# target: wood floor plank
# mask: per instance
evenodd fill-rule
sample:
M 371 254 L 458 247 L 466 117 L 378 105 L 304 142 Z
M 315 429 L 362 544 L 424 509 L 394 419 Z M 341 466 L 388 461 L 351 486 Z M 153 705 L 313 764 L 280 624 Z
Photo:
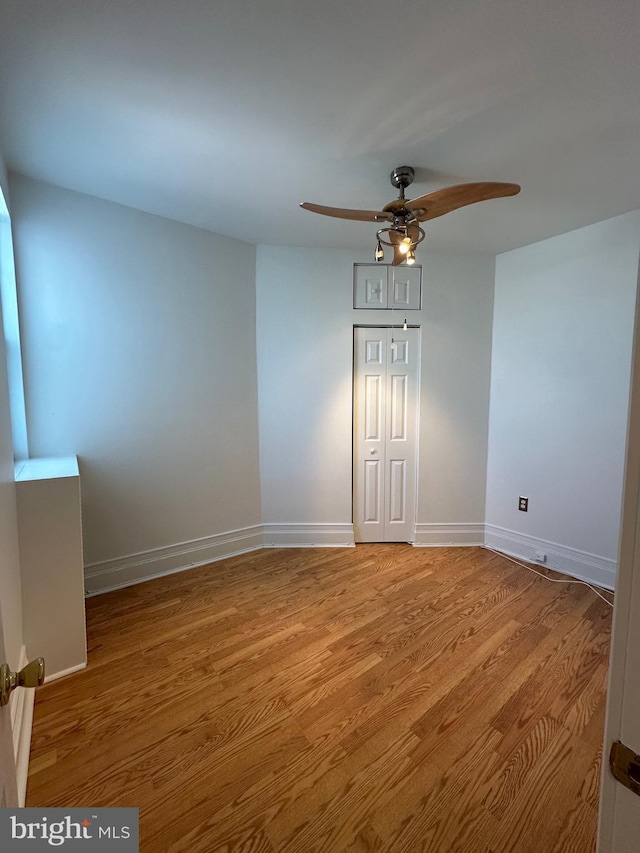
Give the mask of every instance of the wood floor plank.
M 584 586 L 553 584 L 483 548 L 416 549 L 405 545 L 372 544 L 350 549 L 276 549 L 246 554 L 87 600 L 89 663 L 86 671 L 44 686 L 37 692 L 27 802 L 31 806 L 136 806 L 140 809 L 141 853 L 314 853 L 391 853 L 593 853 L 596 826 L 612 610 Z
M 486 730 L 456 762 L 452 762 L 442 773 L 436 785 L 424 793 L 419 804 L 415 805 L 399 824 L 389 840 L 388 849 L 394 853 L 405 853 L 422 850 L 457 853 L 475 853 L 483 827 L 495 828 L 495 821 L 485 808 L 481 798 L 477 796 L 478 789 L 491 774 L 498 759 L 494 747 L 500 738 L 497 732 Z M 400 813 L 400 803 L 396 803 L 398 808 L 396 813 Z
M 204 840 L 234 838 L 248 826 L 254 825 L 265 826 L 275 820 L 280 813 L 284 811 L 291 815 L 291 804 L 297 801 L 309 790 L 319 786 L 326 792 L 333 785 L 334 789 L 345 783 L 348 778 L 343 766 L 346 756 L 338 749 L 326 749 L 323 743 L 305 746 L 282 766 L 273 766 L 267 773 L 257 776 L 234 792 L 217 788 L 207 799 L 208 813 L 205 819 L 184 834 L 185 842 L 191 843 L 194 849 L 208 850 Z M 193 816 L 179 804 L 173 813 L 178 824 L 187 824 L 190 828 L 194 822 Z M 164 827 L 159 827 L 157 834 L 160 839 L 164 833 Z M 196 836 L 202 840 L 196 843 Z
M 519 822 L 502 820 L 496 844 L 499 850 L 517 850 L 523 853 L 538 853 L 542 849 L 556 850 L 557 839 L 567 824 L 573 822 L 572 815 L 578 803 L 585 805 L 579 799 L 580 786 L 588 769 L 590 758 L 579 740 L 571 737 L 565 728 L 560 727 L 551 743 L 532 769 L 527 786 L 520 791 L 513 804 L 520 816 Z M 581 853 L 590 846 L 584 847 L 584 834 L 571 842 L 568 837 L 563 853 Z M 594 840 L 596 831 L 596 815 L 592 809 L 586 834 Z
M 281 835 L 282 821 L 278 825 L 274 820 L 268 825 L 267 831 L 276 849 L 284 851 L 312 850 L 327 853 L 337 850 L 344 850 L 364 828 L 370 824 L 378 808 L 393 796 L 398 786 L 402 784 L 410 762 L 408 754 L 416 739 L 410 732 L 404 732 L 398 736 L 386 739 L 387 743 L 381 748 L 367 750 L 366 763 L 362 763 L 362 754 L 349 757 L 347 766 L 355 769 L 348 782 L 316 809 L 300 809 L 301 822 L 292 824 L 287 814 L 287 824 L 285 832 Z

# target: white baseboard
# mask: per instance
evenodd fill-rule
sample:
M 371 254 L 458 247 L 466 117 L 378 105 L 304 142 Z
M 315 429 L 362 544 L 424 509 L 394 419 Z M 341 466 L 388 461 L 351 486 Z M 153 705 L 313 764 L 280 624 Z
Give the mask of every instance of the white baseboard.
M 228 532 L 168 547 L 156 549 L 111 560 L 87 565 L 85 569 L 85 590 L 88 597 L 185 570 L 265 547 L 354 547 L 353 524 L 266 524 Z M 52 675 L 54 679 L 68 673 L 63 672 Z
M 243 553 L 261 548 L 263 544 L 263 529 L 261 525 L 228 532 L 163 548 L 154 549 L 144 552 L 85 566 L 85 590 L 88 597 L 203 565 Z
M 36 689 L 26 688 L 19 688 L 12 693 L 10 709 L 14 752 L 16 768 L 16 778 L 19 807 L 25 807 L 27 786 L 34 709 Z M 45 678 L 45 683 L 85 668 L 86 664 L 70 668 L 63 672 L 55 673 Z M 27 648 L 23 646 L 18 667 L 21 669 L 28 663 Z
M 519 558 L 531 563 L 535 563 L 535 551 L 543 551 L 547 557 L 546 561 L 539 564 L 606 589 L 615 590 L 617 567 L 617 561 L 556 543 L 533 537 L 493 525 L 486 524 L 485 529 L 485 545 L 513 557 Z
M 35 689 L 19 688 L 13 692 L 11 699 L 11 705 L 10 709 L 17 782 L 18 801 L 19 807 L 25 807 L 27 783 L 35 693 Z M 18 666 L 21 670 L 27 663 L 26 649 L 23 645 Z
M 355 547 L 354 536 L 352 524 L 266 524 L 263 526 L 264 532 L 264 547 L 273 548 L 279 548 L 296 547 L 300 548 L 325 547 Z
M 454 523 L 444 524 L 434 524 L 422 523 L 415 525 L 415 538 L 413 543 L 414 547 L 480 546 L 484 545 L 484 535 L 485 525 L 481 523 L 458 524 Z
M 82 670 L 87 667 L 87 663 L 85 662 L 79 664 L 60 671 L 45 675 L 45 683 L 48 683 Z
M 242 529 L 90 565 L 85 567 L 85 585 L 87 597 L 95 595 L 262 548 L 355 547 L 353 524 L 265 524 Z M 544 551 L 547 556 L 545 566 L 611 590 L 615 589 L 616 561 L 496 526 L 479 523 L 454 524 L 423 524 L 415 524 L 414 547 L 465 547 L 486 545 L 509 555 L 534 563 L 535 551 Z M 51 678 L 62 677 L 67 672 L 53 674 Z

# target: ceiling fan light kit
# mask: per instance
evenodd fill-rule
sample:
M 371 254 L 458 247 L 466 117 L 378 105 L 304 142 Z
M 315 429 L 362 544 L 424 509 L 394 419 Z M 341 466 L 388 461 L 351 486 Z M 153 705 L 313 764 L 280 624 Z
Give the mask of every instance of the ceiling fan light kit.
M 384 245 L 393 248 L 393 266 L 403 263 L 410 265 L 415 263 L 415 248 L 425 239 L 425 232 L 419 223 L 435 218 L 462 207 L 485 200 L 515 195 L 520 192 L 520 185 L 500 182 L 479 182 L 455 185 L 412 199 L 405 199 L 405 190 L 414 180 L 414 168 L 407 166 L 399 166 L 390 173 L 391 185 L 400 190 L 398 198 L 389 203 L 380 211 L 335 208 L 306 202 L 299 205 L 304 209 L 327 216 L 352 220 L 391 223 L 377 230 L 377 241 L 374 257 L 376 262 L 384 261 Z

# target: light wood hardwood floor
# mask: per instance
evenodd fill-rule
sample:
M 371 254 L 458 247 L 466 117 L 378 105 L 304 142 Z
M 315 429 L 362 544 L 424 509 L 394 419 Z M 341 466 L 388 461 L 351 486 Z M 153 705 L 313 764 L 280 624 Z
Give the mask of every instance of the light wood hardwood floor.
M 356 549 L 270 550 L 255 552 L 88 600 L 89 665 L 87 671 L 44 686 L 37 692 L 28 791 L 28 806 L 135 806 L 140 808 L 141 853 L 240 851 L 246 853 L 381 851 L 448 853 L 590 853 L 594 851 L 611 612 L 587 587 L 552 584 L 484 549 L 415 549 L 406 545 L 360 545 Z

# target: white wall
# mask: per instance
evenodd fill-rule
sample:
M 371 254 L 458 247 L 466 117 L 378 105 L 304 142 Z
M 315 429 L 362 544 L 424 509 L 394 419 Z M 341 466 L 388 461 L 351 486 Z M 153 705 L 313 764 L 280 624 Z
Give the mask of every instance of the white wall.
M 263 517 L 266 525 L 350 524 L 352 515 L 352 324 L 402 323 L 399 312 L 353 310 L 352 269 L 354 261 L 367 262 L 371 259 L 355 251 L 259 246 L 256 273 L 261 472 Z M 456 535 L 445 526 L 452 524 L 482 524 L 484 517 L 486 454 L 494 259 L 436 255 L 423 248 L 424 294 L 422 311 L 409 313 L 408 322 L 423 326 L 418 521 L 424 538 Z
M 485 500 L 494 277 L 494 259 L 480 256 L 431 255 L 427 253 L 423 266 L 425 282 L 423 316 L 420 466 L 418 522 L 426 526 L 421 533 L 425 542 L 449 542 L 482 541 L 482 527 L 485 515 Z M 448 525 L 476 525 L 479 533 L 458 531 Z
M 536 546 L 549 553 L 548 564 L 613 586 L 618 545 L 636 289 L 640 240 L 640 212 L 635 212 L 501 255 L 497 258 L 487 490 L 488 542 L 531 559 Z M 529 496 L 529 513 L 518 512 L 518 495 Z
M 32 456 L 79 456 L 83 497 L 85 561 L 90 565 L 260 524 L 255 331 L 255 248 L 245 243 L 12 174 L 10 181 L 14 220 L 30 449 Z
M 22 610 L 20 570 L 17 529 L 16 500 L 14 474 L 12 437 L 6 364 L 6 352 L 4 336 L 0 336 L 0 605 L 7 662 L 15 669 L 19 665 L 23 643 Z M 8 187 L 3 159 L 0 153 L 0 185 L 8 202 Z
M 354 254 L 347 250 L 300 249 L 260 246 L 257 253 L 256 276 L 258 375 L 259 380 L 260 448 L 263 518 L 264 523 L 351 523 L 351 412 L 352 306 L 351 271 Z

